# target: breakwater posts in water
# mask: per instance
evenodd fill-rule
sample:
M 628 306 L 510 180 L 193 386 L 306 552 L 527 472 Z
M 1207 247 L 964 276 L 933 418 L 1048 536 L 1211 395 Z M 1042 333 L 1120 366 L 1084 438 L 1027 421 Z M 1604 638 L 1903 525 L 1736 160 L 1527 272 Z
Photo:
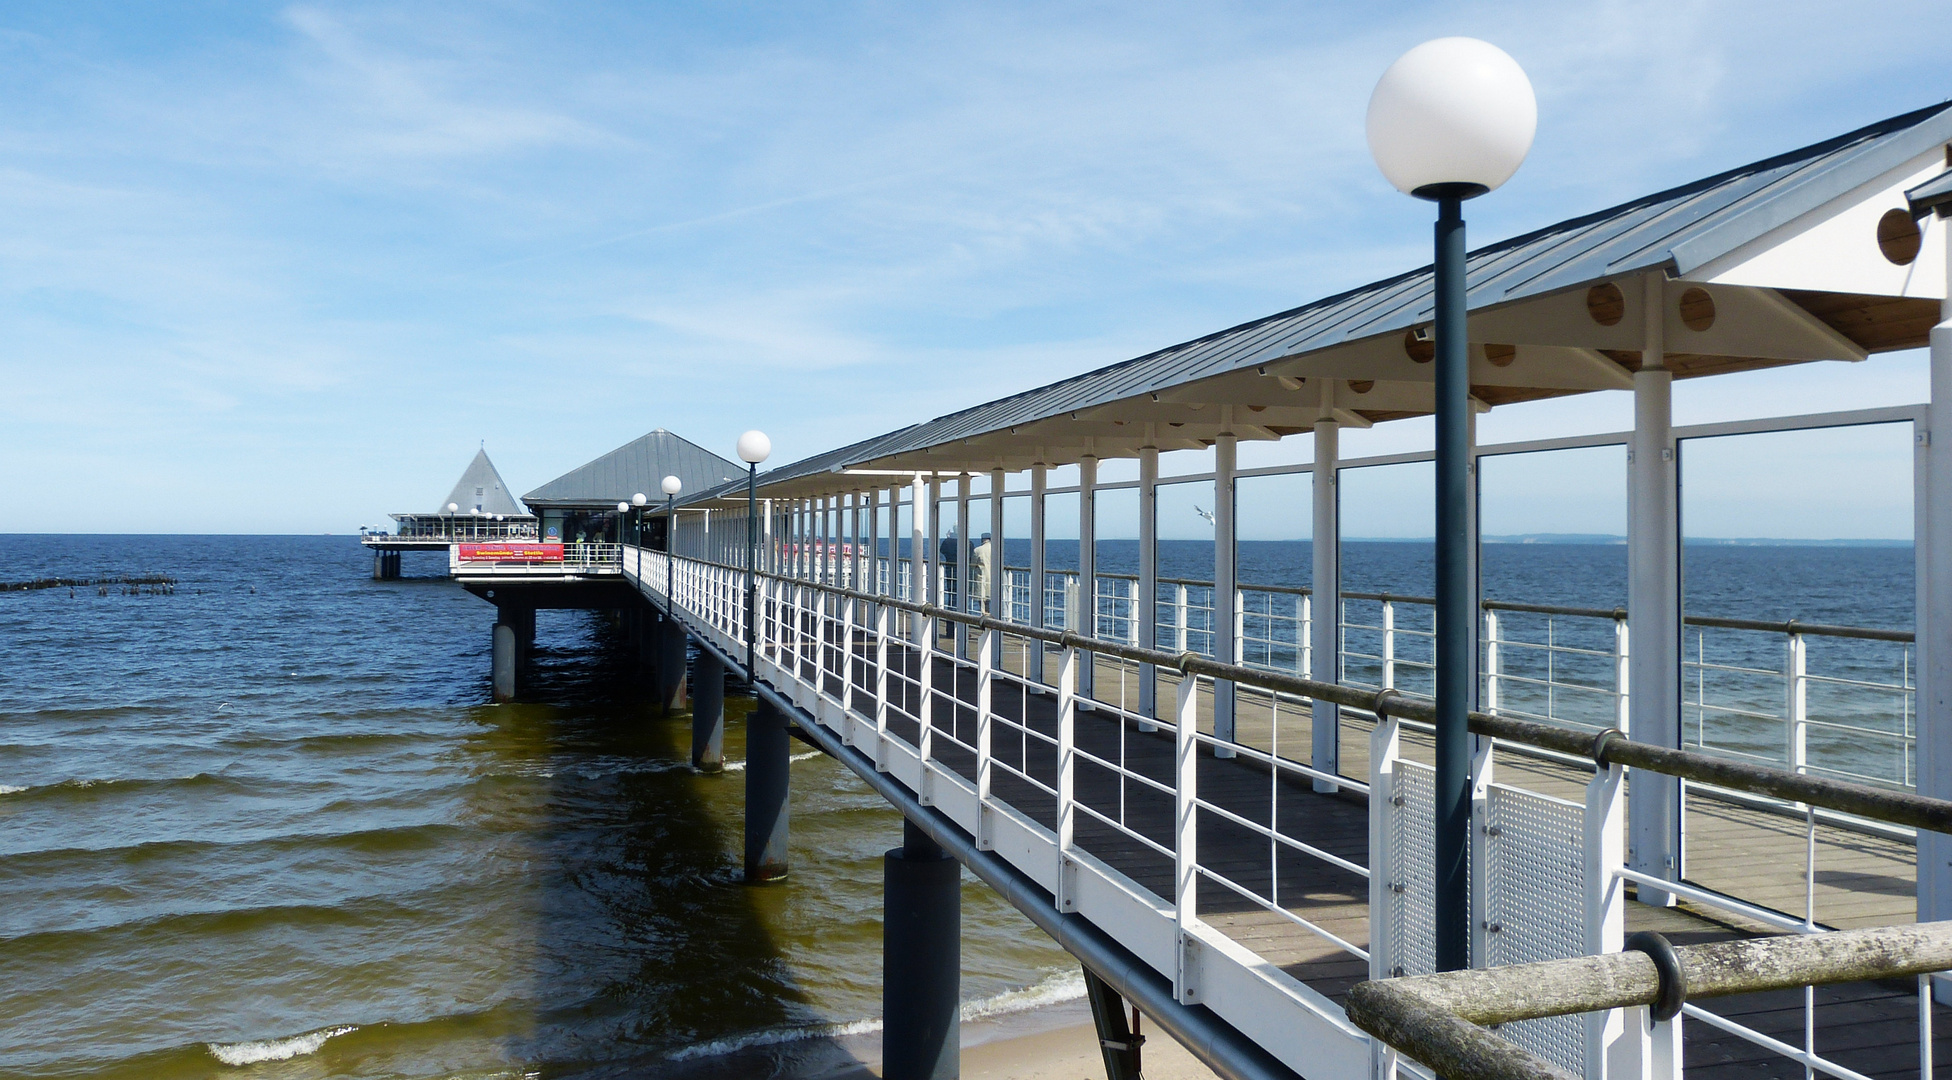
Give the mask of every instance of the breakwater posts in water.
M 0 582 L 0 592 L 33 591 L 67 587 L 66 588 L 96 587 L 99 595 L 108 595 L 111 588 L 123 595 L 173 595 L 178 580 L 169 575 L 157 574 L 131 575 L 125 574 L 105 577 L 83 578 L 52 577 L 15 582 Z

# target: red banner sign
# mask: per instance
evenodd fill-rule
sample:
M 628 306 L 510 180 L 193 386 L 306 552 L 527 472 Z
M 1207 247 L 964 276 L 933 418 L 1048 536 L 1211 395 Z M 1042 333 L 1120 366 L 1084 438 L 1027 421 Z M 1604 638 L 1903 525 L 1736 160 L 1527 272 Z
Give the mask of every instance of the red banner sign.
M 462 543 L 458 545 L 460 562 L 530 563 L 562 562 L 564 557 L 564 546 L 559 543 L 531 543 L 508 542 L 504 543 Z

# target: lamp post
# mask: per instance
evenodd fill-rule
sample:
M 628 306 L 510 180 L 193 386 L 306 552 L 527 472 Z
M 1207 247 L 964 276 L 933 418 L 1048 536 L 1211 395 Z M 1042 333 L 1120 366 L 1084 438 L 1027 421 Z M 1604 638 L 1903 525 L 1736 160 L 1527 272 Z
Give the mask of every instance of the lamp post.
M 459 508 L 457 503 L 451 502 L 446 505 L 446 515 L 448 519 L 448 538 L 452 541 L 458 541 L 458 537 L 455 532 L 454 523 L 454 516 Z
M 619 545 L 623 544 L 625 539 L 623 528 L 631 507 L 630 503 L 626 501 L 621 501 L 616 504 L 617 520 L 617 533 L 616 540 Z
M 661 489 L 667 496 L 666 558 L 667 566 L 667 605 L 674 604 L 674 588 L 675 554 L 674 547 L 675 527 L 674 504 L 675 495 L 682 490 L 682 480 L 674 475 L 666 475 L 661 482 Z
M 636 535 L 635 542 L 637 546 L 642 547 L 642 516 L 643 508 L 648 504 L 648 497 L 642 492 L 633 494 L 630 501 L 634 508 L 634 527 Z
M 1525 159 L 1536 131 L 1537 105 L 1529 80 L 1516 62 L 1499 48 L 1477 39 L 1454 37 L 1432 40 L 1407 51 L 1381 76 L 1369 103 L 1365 130 L 1372 155 L 1390 183 L 1403 192 L 1438 203 L 1434 256 L 1436 539 L 1436 762 L 1434 811 L 1435 855 L 1435 964 L 1439 971 L 1470 967 L 1470 905 L 1468 863 L 1471 793 L 1468 715 L 1474 689 L 1477 614 L 1471 587 L 1474 543 L 1470 533 L 1469 400 L 1465 230 L 1461 203 L 1503 185 Z
M 746 589 L 746 628 L 747 675 L 749 683 L 756 685 L 755 650 L 756 579 L 755 575 L 758 544 L 758 523 L 756 511 L 756 466 L 769 457 L 771 448 L 769 437 L 757 430 L 750 430 L 741 435 L 737 443 L 737 454 L 749 466 L 748 489 L 748 539 Z

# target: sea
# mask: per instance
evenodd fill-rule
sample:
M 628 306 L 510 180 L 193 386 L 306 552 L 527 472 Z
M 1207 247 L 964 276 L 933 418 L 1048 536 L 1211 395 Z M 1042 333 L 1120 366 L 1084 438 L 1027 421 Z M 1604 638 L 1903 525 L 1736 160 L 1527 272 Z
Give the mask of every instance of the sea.
M 437 556 L 406 554 L 403 580 L 376 582 L 356 537 L 0 536 L 0 583 L 166 574 L 174 586 L 112 584 L 0 592 L 0 1077 L 139 1078 L 759 1077 L 816 1073 L 861 1052 L 879 1025 L 881 855 L 900 842 L 900 818 L 852 774 L 812 751 L 794 756 L 790 881 L 758 889 L 740 882 L 743 724 L 728 723 L 725 774 L 702 776 L 688 766 L 688 723 L 659 715 L 603 614 L 541 612 L 533 678 L 520 704 L 489 703 L 490 607 L 446 580 Z M 1689 612 L 1909 629 L 1913 598 L 1909 547 L 1689 546 Z M 978 882 L 964 879 L 964 1019 L 997 1029 L 1083 995 L 1076 964 Z M 1625 605 L 1625 548 L 1606 544 L 1493 544 L 1484 548 L 1485 593 L 1498 599 L 1607 608 Z M 1431 592 L 1430 544 L 1345 542 L 1345 589 L 1418 595 Z M 1242 581 L 1299 585 L 1309 577 L 1306 543 L 1242 543 Z M 1899 652 L 1852 647 L 1811 661 L 1825 671 L 1888 673 Z M 1162 575 L 1211 573 L 1211 545 L 1163 541 Z M 1781 653 L 1779 634 L 1725 655 L 1760 664 Z M 1100 563 L 1112 573 L 1122 557 L 1110 541 Z

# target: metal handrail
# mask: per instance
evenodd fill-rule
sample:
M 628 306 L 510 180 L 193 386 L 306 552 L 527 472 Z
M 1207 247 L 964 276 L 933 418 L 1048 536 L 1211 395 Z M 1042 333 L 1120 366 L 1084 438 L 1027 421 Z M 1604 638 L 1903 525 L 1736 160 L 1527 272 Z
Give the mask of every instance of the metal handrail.
M 1924 975 L 1952 968 L 1952 923 L 1939 922 L 1804 935 L 1795 934 L 1671 948 L 1674 965 L 1666 971 L 1648 952 L 1634 951 L 1364 982 L 1351 989 L 1345 1006 L 1350 1020 L 1368 1033 L 1453 1080 L 1571 1080 L 1566 1072 L 1480 1026 L 1612 1009 L 1668 1005 L 1678 1009 L 1686 1000 L 1877 979 Z
M 1663 747 L 1630 739 L 1613 727 L 1596 735 L 1512 717 L 1473 712 L 1468 715 L 1470 732 L 1606 763 L 1614 763 L 1760 795 L 1771 796 L 1930 831 L 1952 834 L 1952 802 L 1741 762 L 1702 752 Z M 830 593 L 979 629 L 992 629 L 1060 646 L 1290 694 L 1387 716 L 1427 723 L 1436 722 L 1436 705 L 1389 688 L 1365 689 L 1218 661 L 1191 651 L 1177 654 L 1083 635 L 1071 630 L 1056 631 L 844 587 L 816 586 Z M 758 578 L 806 585 L 801 579 L 761 570 Z

